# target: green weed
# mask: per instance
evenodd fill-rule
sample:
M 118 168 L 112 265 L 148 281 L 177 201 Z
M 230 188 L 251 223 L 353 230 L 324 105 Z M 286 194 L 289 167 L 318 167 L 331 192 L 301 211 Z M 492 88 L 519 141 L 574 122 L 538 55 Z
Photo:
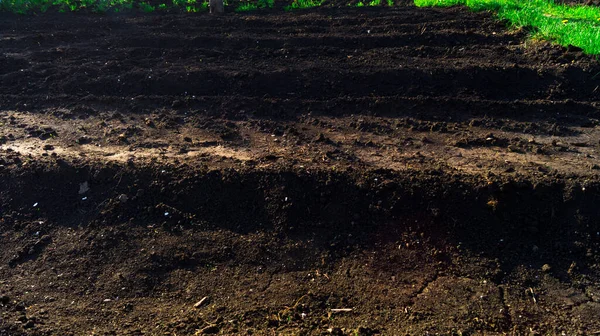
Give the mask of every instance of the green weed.
M 287 11 L 297 9 L 303 9 L 316 7 L 321 6 L 324 0 L 294 0 L 294 2 L 290 5 L 283 8 Z
M 242 4 L 234 10 L 237 12 L 246 12 L 256 10 L 258 9 L 258 6 L 256 4 L 250 3 L 246 3 Z
M 261 8 L 273 8 L 274 6 L 274 0 L 258 0 L 258 7 Z
M 257 3 L 253 3 L 249 2 L 240 4 L 235 10 L 237 12 L 245 12 L 266 8 L 273 8 L 274 6 L 274 0 L 258 0 Z
M 146 13 L 150 13 L 154 11 L 155 9 L 155 7 L 147 3 L 143 2 L 142 2 L 138 4 L 140 5 L 139 6 L 142 11 Z
M 200 4 L 200 10 L 203 11 L 208 11 L 209 9 L 209 2 L 207 1 L 205 1 Z

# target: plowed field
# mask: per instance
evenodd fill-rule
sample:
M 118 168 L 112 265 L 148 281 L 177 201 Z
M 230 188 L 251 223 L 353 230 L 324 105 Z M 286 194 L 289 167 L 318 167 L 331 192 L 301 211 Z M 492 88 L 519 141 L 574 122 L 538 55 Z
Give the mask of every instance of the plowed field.
M 600 334 L 600 63 L 577 50 L 530 39 L 526 31 L 509 29 L 489 13 L 474 13 L 462 8 L 415 8 L 408 3 L 392 8 L 323 8 L 286 12 L 279 9 L 237 14 L 47 14 L 36 16 L 0 15 L 0 335 L 7 335 L 545 335 L 591 335 Z

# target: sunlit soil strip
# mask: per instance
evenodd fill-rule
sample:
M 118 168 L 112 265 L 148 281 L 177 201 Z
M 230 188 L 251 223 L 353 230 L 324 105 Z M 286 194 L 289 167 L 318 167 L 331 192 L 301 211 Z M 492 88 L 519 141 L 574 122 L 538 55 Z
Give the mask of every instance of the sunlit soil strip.
M 497 12 L 500 19 L 506 19 L 515 27 L 525 27 L 532 28 L 534 37 L 546 39 L 557 43 L 563 46 L 572 46 L 580 48 L 587 54 L 600 54 L 600 8 L 592 6 L 577 5 L 573 6 L 557 4 L 550 0 L 414 0 L 416 7 L 427 7 L 431 6 L 446 7 L 458 5 L 464 5 L 476 11 L 488 10 Z

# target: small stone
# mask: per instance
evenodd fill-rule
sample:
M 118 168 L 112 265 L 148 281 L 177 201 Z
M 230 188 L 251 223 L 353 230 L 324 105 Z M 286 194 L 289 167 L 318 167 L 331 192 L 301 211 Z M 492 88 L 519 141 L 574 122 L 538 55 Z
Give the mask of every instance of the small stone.
M 79 188 L 79 195 L 82 195 L 86 193 L 90 190 L 89 184 L 86 180 L 86 182 L 80 183 Z
M 541 269 L 542 271 L 547 273 L 551 271 L 551 266 L 548 264 L 544 264 Z

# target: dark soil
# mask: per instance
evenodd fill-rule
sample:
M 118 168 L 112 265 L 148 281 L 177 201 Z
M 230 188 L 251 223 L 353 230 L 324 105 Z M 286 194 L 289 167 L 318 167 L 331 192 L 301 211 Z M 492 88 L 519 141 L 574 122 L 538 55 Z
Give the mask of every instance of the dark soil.
M 120 15 L 53 14 L 31 17 L 1 15 L 0 26 L 0 335 L 429 335 L 593 335 L 600 332 L 600 158 L 600 65 L 596 59 L 574 50 L 527 39 L 527 32 L 510 30 L 486 13 L 473 13 L 461 8 L 429 9 L 404 6 L 396 8 L 324 8 L 287 13 L 274 11 L 219 16 L 182 14 Z

